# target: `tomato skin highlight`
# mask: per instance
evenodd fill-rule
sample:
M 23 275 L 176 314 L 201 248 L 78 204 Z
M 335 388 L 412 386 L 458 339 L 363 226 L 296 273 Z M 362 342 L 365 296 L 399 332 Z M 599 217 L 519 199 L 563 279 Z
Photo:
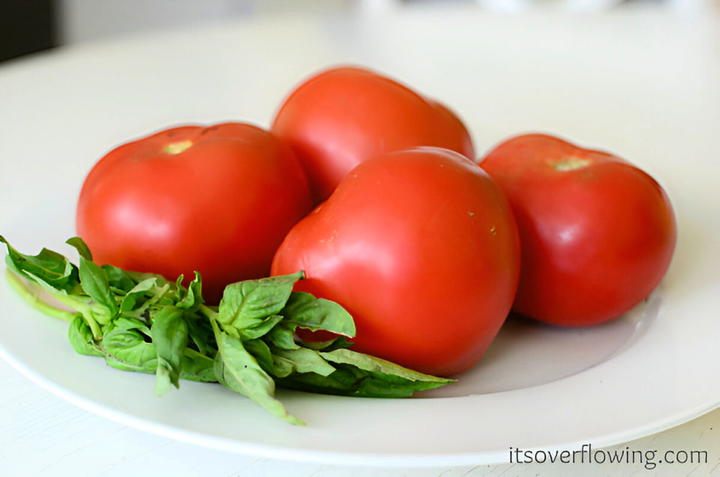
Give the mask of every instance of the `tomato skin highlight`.
M 605 152 L 581 148 L 558 138 L 539 134 L 516 136 L 503 142 L 488 154 L 480 164 L 504 190 L 512 206 L 519 228 L 522 247 L 522 268 L 519 289 L 513 309 L 519 313 L 552 324 L 570 326 L 596 325 L 618 317 L 647 297 L 659 283 L 669 267 L 676 241 L 676 227 L 672 207 L 663 189 L 651 176 L 620 158 Z
M 202 274 L 204 294 L 210 302 L 217 302 L 226 284 L 240 280 L 268 276 L 273 254 L 289 229 L 311 209 L 311 200 L 306 177 L 292 150 L 269 132 L 248 124 L 226 123 L 209 127 L 185 126 L 166 130 L 123 145 L 111 151 L 94 166 L 84 182 L 79 199 L 76 218 L 77 233 L 88 243 L 96 262 L 132 270 L 158 273 L 172 280 L 182 273 L 188 281 L 196 270 Z
M 324 71 L 308 79 L 294 90 L 282 104 L 275 117 L 272 127 L 273 132 L 289 142 L 298 155 L 306 170 L 317 202 L 326 199 L 349 171 L 361 162 L 382 153 L 422 146 L 433 146 L 451 149 L 470 158 L 474 157 L 472 142 L 467 130 L 459 118 L 445 106 L 422 96 L 396 81 L 371 71 L 355 67 L 340 67 Z
M 519 269 L 519 245 L 516 227 L 509 207 L 501 191 L 483 171 L 469 160 L 455 152 L 438 148 L 419 148 L 385 154 L 360 164 L 345 177 L 331 197 L 292 229 L 278 250 L 271 271 L 276 275 L 303 269 L 308 277 L 297 285 L 298 289 L 339 302 L 354 316 L 357 328 L 353 349 L 375 355 L 427 373 L 448 376 L 465 371 L 477 363 L 496 335 L 510 308 L 516 291 Z

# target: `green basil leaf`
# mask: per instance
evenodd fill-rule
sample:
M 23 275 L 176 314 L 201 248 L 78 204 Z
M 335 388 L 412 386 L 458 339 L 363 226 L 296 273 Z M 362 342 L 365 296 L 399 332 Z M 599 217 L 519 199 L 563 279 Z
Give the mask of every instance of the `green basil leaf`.
M 171 385 L 179 389 L 179 382 L 183 361 L 184 351 L 188 342 L 188 326 L 183 317 L 183 311 L 174 307 L 165 307 L 151 315 L 152 323 L 151 334 L 157 357 L 157 370 L 156 393 L 161 396 L 168 391 Z
M 178 292 L 179 299 L 183 297 L 185 293 L 185 290 L 182 284 L 184 280 L 184 274 L 180 274 L 177 278 L 175 282 L 175 286 Z
M 146 338 L 151 339 L 151 331 L 146 322 L 140 319 L 132 317 L 123 316 L 114 320 L 106 326 L 106 331 L 114 330 L 136 330 L 141 332 Z
M 154 293 L 156 295 L 147 301 L 154 306 L 161 306 L 172 305 L 174 306 L 177 302 L 177 291 L 172 284 L 168 284 L 162 287 L 156 287 Z
M 276 382 L 279 387 L 317 393 L 350 396 L 378 397 L 376 396 L 366 396 L 361 388 L 363 382 L 369 377 L 369 373 L 347 365 L 339 365 L 333 373 L 327 376 L 322 376 L 315 373 L 294 373 L 282 378 L 277 376 Z
M 196 270 L 195 277 L 188 286 L 182 298 L 177 304 L 178 307 L 184 309 L 189 309 L 199 305 L 204 302 L 202 295 L 202 280 L 200 275 Z M 179 278 L 180 285 L 183 279 Z M 178 289 L 182 289 L 181 285 Z
M 315 373 L 322 376 L 327 376 L 334 372 L 335 368 L 324 359 L 318 351 L 306 348 L 300 348 L 291 350 L 273 349 L 274 354 L 291 362 L 296 372 L 301 373 Z
M 198 352 L 209 357 L 213 358 L 217 352 L 215 343 L 213 333 L 208 320 L 199 318 L 191 314 L 187 316 L 187 322 L 189 330 L 189 334 L 190 340 Z
M 273 364 L 272 369 L 272 375 L 278 378 L 283 378 L 288 376 L 294 372 L 295 370 L 294 364 L 289 360 L 285 358 L 276 355 L 272 355 Z
M 73 348 L 78 354 L 90 356 L 105 356 L 94 339 L 90 327 L 82 316 L 78 315 L 70 324 L 68 331 L 68 338 Z
M 114 266 L 105 264 L 101 268 L 105 271 L 108 281 L 110 287 L 121 292 L 128 292 L 139 282 L 135 280 L 124 270 Z
M 324 351 L 327 352 L 351 347 L 354 344 L 343 336 L 338 337 L 330 340 L 318 342 L 310 342 L 308 341 L 302 342 L 302 346 L 308 348 L 320 351 Z
M 87 260 L 92 261 L 92 255 L 89 248 L 85 242 L 80 237 L 76 236 L 66 240 L 66 243 L 74 247 L 78 252 L 81 257 Z
M 99 347 L 109 366 L 122 370 L 152 374 L 156 374 L 157 366 L 157 353 L 154 344 L 146 341 L 140 331 L 135 328 L 127 328 L 127 326 L 133 326 L 131 322 L 125 322 L 122 327 L 115 328 L 105 335 Z M 190 349 L 186 348 L 183 353 L 181 379 L 203 382 L 217 382 L 214 369 L 215 361 L 211 358 L 203 355 Z
M 212 358 L 197 352 L 187 347 L 184 352 L 180 377 L 182 379 L 203 382 L 217 382 L 214 369 L 215 360 Z
M 331 352 L 320 352 L 319 354 L 328 361 L 339 364 L 346 364 L 354 366 L 362 370 L 395 376 L 411 381 L 447 384 L 455 381 L 418 372 L 380 358 L 346 349 L 339 349 Z
M 282 322 L 270 330 L 263 338 L 268 343 L 276 348 L 288 350 L 297 349 L 301 347 L 295 342 L 294 336 L 296 325 L 289 324 Z
M 253 340 L 261 337 L 265 335 L 284 319 L 284 317 L 280 315 L 272 315 L 247 328 L 240 329 L 240 335 L 243 340 Z
M 107 364 L 118 369 L 143 373 L 154 374 L 157 368 L 157 354 L 153 343 L 146 342 L 141 332 L 136 329 L 126 329 L 120 327 L 116 328 L 112 328 L 107 332 L 104 335 L 100 345 L 106 356 L 106 360 Z
M 48 283 L 39 277 L 26 270 L 22 276 L 28 279 L 32 282 L 38 285 L 43 289 L 49 293 L 61 296 L 68 296 L 72 294 L 71 292 L 65 289 L 59 289 L 52 285 Z M 78 294 L 84 294 L 84 291 Z
M 354 322 L 351 315 L 339 304 L 325 299 L 319 299 L 308 293 L 302 292 L 293 292 L 281 313 L 285 318 L 285 322 L 315 331 L 324 330 L 349 337 L 354 337 L 356 332 Z
M 147 341 L 151 332 L 143 321 L 133 318 L 121 317 L 114 321 L 112 325 L 108 326 L 105 336 L 97 348 L 106 358 L 106 362 L 111 366 L 123 370 L 155 374 L 157 367 L 157 353 L 155 344 Z M 217 382 L 214 371 L 214 359 L 186 347 L 183 352 L 180 378 L 194 381 L 207 382 Z M 82 329 L 79 323 L 77 328 Z
M 397 398 L 402 397 L 409 397 L 418 391 L 433 389 L 454 382 L 454 380 L 436 377 L 408 369 L 385 360 L 346 349 L 339 349 L 331 352 L 319 352 L 318 354 L 328 361 L 335 364 L 336 371 L 326 376 L 322 376 L 316 373 L 297 373 L 278 380 L 279 386 L 308 391 L 352 396 Z
M 219 382 L 225 387 L 248 397 L 272 414 L 292 424 L 303 425 L 302 421 L 288 413 L 283 404 L 274 397 L 275 389 L 274 381 L 262 368 L 257 361 L 244 347 L 240 339 L 231 336 L 218 330 L 214 333 L 218 344 L 218 352 L 215 359 L 215 374 Z
M 241 330 L 258 326 L 266 318 L 272 315 L 277 315 L 282 310 L 289 298 L 294 284 L 303 277 L 303 273 L 299 272 L 294 274 L 239 282 L 229 285 L 225 288 L 218 312 L 218 321 L 222 324 L 225 331 L 233 336 L 238 337 Z
M 67 292 L 73 289 L 78 282 L 78 274 L 77 269 L 67 258 L 56 252 L 43 248 L 39 254 L 33 256 L 21 254 L 9 244 L 5 238 L 0 235 L 0 241 L 6 245 L 8 254 L 6 257 L 6 262 L 9 268 L 17 274 L 31 279 L 38 278 L 52 289 Z
M 143 297 L 156 287 L 157 277 L 152 277 L 143 280 L 127 291 L 120 304 L 120 312 L 128 312 L 134 310 L 138 304 L 138 300 Z
M 283 378 L 277 378 L 277 386 L 285 388 L 320 393 L 359 397 L 400 398 L 410 397 L 416 392 L 439 387 L 447 383 L 416 381 L 412 381 L 390 375 L 365 371 L 350 365 L 336 365 L 336 371 L 326 377 L 315 373 L 295 373 Z
M 243 345 L 248 352 L 254 357 L 263 370 L 271 374 L 272 374 L 274 369 L 273 356 L 269 347 L 261 339 L 253 339 L 255 340 L 243 341 Z
M 79 270 L 80 282 L 83 289 L 95 302 L 103 306 L 108 310 L 110 317 L 116 316 L 118 310 L 116 301 L 110 289 L 106 272 L 99 266 L 93 262 L 81 257 Z
M 172 286 L 163 279 L 153 276 L 149 276 L 139 282 L 132 294 L 128 291 L 128 300 L 125 304 L 121 301 L 121 309 L 126 310 L 123 314 L 141 317 L 154 310 L 160 309 L 164 306 L 174 306 L 176 302 L 176 290 Z M 142 290 L 152 281 L 155 281 L 154 285 L 146 290 Z M 165 284 L 159 287 L 157 283 L 162 281 Z

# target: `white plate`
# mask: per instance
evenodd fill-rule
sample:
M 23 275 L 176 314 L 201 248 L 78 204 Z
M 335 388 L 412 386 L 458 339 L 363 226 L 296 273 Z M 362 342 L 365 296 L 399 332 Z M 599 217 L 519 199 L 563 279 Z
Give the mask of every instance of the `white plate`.
M 280 393 L 290 410 L 310 423 L 306 428 L 291 427 L 265 414 L 251 402 L 217 386 L 183 382 L 182 389 L 161 399 L 153 396 L 153 377 L 115 371 L 96 359 L 75 355 L 65 338 L 66 325 L 28 309 L 4 284 L 0 288 L 0 354 L 24 374 L 61 397 L 102 416 L 161 435 L 215 448 L 282 458 L 342 464 L 401 465 L 464 465 L 508 461 L 510 447 L 575 449 L 585 442 L 598 447 L 626 441 L 684 422 L 720 405 L 720 337 L 719 302 L 720 201 L 715 187 L 720 153 L 716 140 L 720 109 L 714 77 L 720 69 L 720 60 L 703 35 L 711 24 L 690 25 L 660 16 L 514 19 L 487 17 L 472 10 L 421 10 L 352 20 L 295 18 L 254 24 L 230 24 L 188 33 L 163 34 L 73 49 L 0 68 L 0 231 L 20 249 L 28 252 L 45 245 L 68 251 L 59 244 L 73 233 L 72 217 L 77 191 L 88 168 L 112 144 L 172 123 L 247 118 L 266 123 L 280 97 L 299 78 L 326 64 L 349 60 L 379 67 L 446 101 L 466 118 L 482 151 L 511 133 L 538 128 L 618 152 L 650 171 L 666 187 L 678 213 L 680 236 L 675 260 L 660 290 L 625 318 L 602 327 L 574 330 L 554 328 L 519 320 L 511 321 L 479 367 L 461 378 L 461 382 L 424 398 L 405 400 L 357 399 L 286 392 Z M 612 38 L 618 28 L 626 32 L 620 41 Z

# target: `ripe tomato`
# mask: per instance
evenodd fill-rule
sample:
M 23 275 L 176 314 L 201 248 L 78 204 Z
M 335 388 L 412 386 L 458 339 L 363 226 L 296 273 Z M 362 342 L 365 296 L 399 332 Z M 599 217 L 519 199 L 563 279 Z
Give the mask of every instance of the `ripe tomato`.
M 471 139 L 463 123 L 445 106 L 423 97 L 400 83 L 368 70 L 352 67 L 343 67 L 327 70 L 310 78 L 293 91 L 276 114 L 272 128 L 274 133 L 287 140 L 297 153 L 307 173 L 317 201 L 327 198 L 346 174 L 359 163 L 380 153 L 420 146 L 434 146 L 447 148 L 473 158 L 474 154 Z
M 272 257 L 288 230 L 311 209 L 311 201 L 307 181 L 301 166 L 288 146 L 269 132 L 248 124 L 228 123 L 209 127 L 187 126 L 166 130 L 116 148 L 100 160 L 89 173 L 82 188 L 77 209 L 77 232 L 88 243 L 96 261 L 132 270 L 158 273 L 172 279 L 183 273 L 187 279 L 196 270 L 201 272 L 207 297 L 211 302 L 219 298 L 225 284 L 239 280 L 269 275 Z
M 479 360 L 496 335 L 510 308 L 516 289 L 519 270 L 519 246 L 516 227 L 509 207 L 501 191 L 484 172 L 467 158 L 448 150 L 437 148 L 420 148 L 386 154 L 360 164 L 345 177 L 331 197 L 292 229 L 278 250 L 273 263 L 273 275 L 304 269 L 308 278 L 298 283 L 300 289 L 338 302 L 347 308 L 356 320 L 357 332 L 353 349 L 382 357 L 428 373 L 449 375 L 466 370 Z
M 481 165 L 505 191 L 514 211 L 521 237 L 523 263 L 518 294 L 514 307 L 517 312 L 552 324 L 578 326 L 598 324 L 618 317 L 650 294 L 660 281 L 669 266 L 676 239 L 676 230 L 672 208 L 664 191 L 652 177 L 618 157 L 608 153 L 581 148 L 551 136 L 532 134 L 512 138 L 499 145 L 486 156 Z

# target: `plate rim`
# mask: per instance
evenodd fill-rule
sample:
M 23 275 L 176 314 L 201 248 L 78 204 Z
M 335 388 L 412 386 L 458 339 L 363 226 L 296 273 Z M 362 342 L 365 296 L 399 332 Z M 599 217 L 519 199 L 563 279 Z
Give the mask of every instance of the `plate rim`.
M 504 464 L 509 462 L 508 453 L 495 451 L 451 454 L 446 453 L 429 455 L 408 453 L 382 454 L 361 452 L 357 453 L 313 450 L 268 444 L 261 444 L 183 429 L 117 410 L 96 400 L 81 395 L 60 385 L 15 357 L 0 341 L 0 358 L 7 363 L 16 371 L 34 384 L 60 399 L 94 415 L 137 430 L 172 440 L 230 453 L 296 462 L 361 467 L 410 467 L 417 468 Z M 584 441 L 596 448 L 603 448 L 624 443 L 658 433 L 685 423 L 720 408 L 720 398 L 715 403 L 704 405 L 644 425 Z M 571 450 L 577 448 L 577 441 L 530 448 L 526 450 Z M 553 382 L 562 381 L 568 377 Z

